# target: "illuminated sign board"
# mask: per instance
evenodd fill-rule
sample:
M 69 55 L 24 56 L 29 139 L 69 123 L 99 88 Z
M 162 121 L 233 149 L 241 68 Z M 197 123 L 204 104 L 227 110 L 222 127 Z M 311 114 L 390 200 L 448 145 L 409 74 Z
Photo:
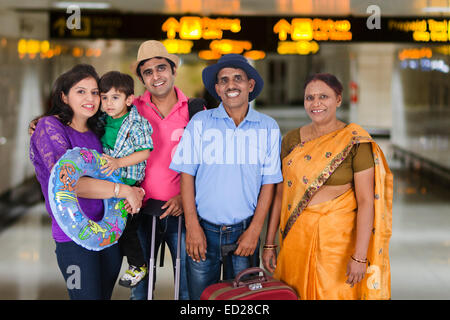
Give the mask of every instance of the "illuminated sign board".
M 174 17 L 169 17 L 162 25 L 162 31 L 167 32 L 167 39 L 175 39 L 177 32 L 180 39 L 194 40 L 205 39 L 207 40 L 212 39 L 222 39 L 223 31 L 228 30 L 234 33 L 238 33 L 241 29 L 240 19 L 234 18 L 220 18 L 214 19 L 206 17 L 190 16 L 183 16 L 178 20 Z
M 341 20 L 323 19 L 317 18 L 313 19 L 307 18 L 293 18 L 290 23 L 286 19 L 282 18 L 273 25 L 273 32 L 278 35 L 279 40 L 277 48 L 277 53 L 282 54 L 294 54 L 305 55 L 318 53 L 319 45 L 316 41 L 349 41 L 352 39 L 351 24 L 348 20 Z M 288 38 L 288 33 L 292 41 L 286 41 Z
M 445 46 L 441 46 L 433 49 L 427 47 L 417 48 L 409 48 L 400 50 L 398 54 L 398 58 L 400 62 L 400 67 L 403 69 L 409 69 L 425 71 L 438 71 L 444 73 L 449 73 L 450 69 L 445 60 L 439 59 L 433 59 L 433 50 L 445 55 Z
M 186 15 L 136 15 L 116 13 L 83 13 L 81 21 L 81 29 L 70 30 L 66 26 L 67 13 L 51 11 L 50 16 L 50 38 L 55 39 L 152 39 L 163 40 L 170 53 L 181 54 L 200 52 L 203 59 L 215 59 L 225 53 L 237 53 L 242 54 L 252 59 L 262 59 L 266 56 L 266 52 L 278 52 L 282 54 L 315 54 L 319 49 L 319 43 L 324 41 L 339 42 L 352 40 L 351 23 L 348 19 L 336 18 L 271 17 L 249 16 L 211 16 L 207 17 Z
M 71 54 L 75 57 L 80 57 L 84 55 L 88 57 L 100 57 L 102 53 L 101 49 L 88 47 L 84 49 L 76 46 L 65 46 L 57 45 L 46 40 L 26 39 L 23 38 L 18 40 L 17 47 L 17 52 L 20 59 L 24 59 L 26 57 L 30 59 L 35 59 L 37 56 L 41 59 L 49 59 L 62 54 Z M 4 41 L 7 39 L 2 39 L 2 46 Z
M 206 59 L 214 59 L 225 53 L 235 52 L 256 58 L 264 57 L 267 52 L 276 52 L 280 54 L 316 54 L 323 43 L 375 42 L 430 43 L 450 44 L 450 19 L 440 18 L 405 18 L 381 17 L 380 29 L 367 29 L 367 17 L 322 17 L 232 16 L 210 16 L 206 17 L 190 15 L 136 14 L 126 14 L 115 12 L 83 12 L 81 19 L 81 29 L 67 29 L 66 19 L 70 16 L 63 11 L 51 11 L 49 25 L 50 39 L 112 39 L 143 40 L 152 39 L 163 40 L 170 52 L 180 54 L 196 52 Z
M 162 41 L 169 53 L 176 54 L 187 54 L 192 52 L 192 48 L 194 44 L 194 42 L 193 41 L 185 40 L 168 39 Z
M 321 19 L 317 18 L 313 19 L 307 18 L 293 18 L 290 23 L 284 18 L 276 22 L 273 28 L 274 33 L 278 34 L 279 40 L 283 41 L 287 40 L 287 35 L 290 34 L 292 41 L 301 40 L 330 41 L 328 40 L 337 41 L 348 41 L 352 40 L 352 33 L 350 32 L 351 24 L 349 20 L 343 20 Z
M 412 59 L 431 58 L 432 56 L 432 50 L 429 48 L 413 48 L 409 49 L 404 49 L 399 52 L 398 57 L 400 61 L 402 61 L 408 59 Z
M 409 69 L 425 71 L 438 71 L 444 73 L 449 73 L 450 69 L 450 68 L 444 60 L 435 60 L 424 58 L 417 60 L 404 60 L 400 63 L 400 67 L 403 69 Z
M 431 19 L 418 19 L 410 21 L 399 21 L 395 19 L 391 19 L 388 23 L 388 29 L 393 30 L 411 34 L 414 41 L 417 42 L 448 42 L 450 39 L 450 20 L 445 19 L 441 20 Z
M 288 54 L 296 54 L 303 55 L 314 54 L 318 52 L 319 48 L 319 46 L 317 42 L 313 41 L 280 41 L 278 45 L 277 52 L 278 53 L 283 55 Z
M 434 51 L 440 54 L 446 55 L 450 55 L 450 45 L 441 45 L 443 46 L 433 47 L 433 51 Z

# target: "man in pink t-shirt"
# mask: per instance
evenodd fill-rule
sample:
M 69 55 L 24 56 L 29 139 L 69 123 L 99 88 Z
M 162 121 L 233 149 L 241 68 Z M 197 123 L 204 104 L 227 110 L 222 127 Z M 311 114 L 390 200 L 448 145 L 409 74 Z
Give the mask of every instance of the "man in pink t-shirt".
M 133 70 L 143 83 L 146 89 L 145 93 L 134 100 L 134 104 L 141 115 L 149 121 L 153 129 L 153 137 L 154 149 L 147 162 L 145 177 L 141 185 L 146 192 L 140 216 L 141 222 L 138 232 L 146 259 L 149 260 L 149 250 L 152 225 L 151 215 L 160 208 L 165 210 L 158 221 L 156 243 L 156 252 L 163 241 L 168 244 L 174 263 L 176 259 L 178 216 L 182 214 L 182 204 L 180 192 L 180 174 L 170 169 L 169 166 L 173 155 L 189 120 L 188 100 L 181 90 L 174 86 L 179 59 L 176 55 L 169 54 L 161 41 L 150 40 L 141 44 L 137 56 L 137 60 L 133 66 Z M 187 286 L 185 261 L 186 257 L 185 242 L 185 230 L 183 221 L 182 232 L 179 299 L 184 300 L 189 299 Z M 147 299 L 148 281 L 142 281 L 132 290 L 131 299 L 141 300 Z M 154 204 L 160 202 L 155 210 Z

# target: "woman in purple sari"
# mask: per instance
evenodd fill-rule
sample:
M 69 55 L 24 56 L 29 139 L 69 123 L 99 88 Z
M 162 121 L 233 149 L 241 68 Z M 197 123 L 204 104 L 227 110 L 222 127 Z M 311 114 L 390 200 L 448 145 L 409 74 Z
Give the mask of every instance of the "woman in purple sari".
M 80 64 L 58 77 L 54 84 L 51 95 L 51 107 L 49 111 L 39 118 L 30 142 L 30 158 L 32 162 L 45 199 L 46 207 L 52 220 L 52 234 L 56 244 L 56 251 L 57 261 L 66 283 L 70 299 L 110 299 L 121 267 L 122 258 L 117 244 L 100 251 L 90 251 L 76 244 L 61 229 L 54 218 L 49 202 L 47 190 L 52 167 L 67 150 L 77 147 L 83 147 L 96 150 L 101 154 L 103 149 L 100 140 L 103 131 L 99 121 L 99 112 L 100 98 L 98 84 L 99 76 L 91 65 Z M 118 189 L 113 182 L 85 177 L 81 177 L 78 182 L 75 190 L 79 200 L 79 204 L 84 213 L 91 219 L 95 221 L 102 219 L 104 210 L 102 199 L 107 199 L 115 196 L 127 200 L 127 210 L 131 213 L 137 213 L 142 205 L 143 191 L 139 188 L 122 185 Z

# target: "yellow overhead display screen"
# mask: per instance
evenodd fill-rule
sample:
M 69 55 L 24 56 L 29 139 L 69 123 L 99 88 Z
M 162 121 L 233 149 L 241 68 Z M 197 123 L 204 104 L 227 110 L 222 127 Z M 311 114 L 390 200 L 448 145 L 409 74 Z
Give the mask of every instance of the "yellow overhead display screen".
M 169 17 L 162 23 L 161 30 L 166 33 L 166 38 L 165 43 L 171 53 L 189 53 L 188 48 L 192 48 L 195 40 L 212 40 L 209 45 L 208 49 L 200 51 L 200 56 L 204 59 L 216 59 L 223 54 L 232 53 L 244 54 L 247 53 L 253 59 L 260 59 L 266 56 L 263 51 L 251 51 L 253 45 L 250 40 L 241 40 L 223 39 L 223 35 L 224 31 L 228 31 L 237 35 L 241 30 L 241 19 L 235 18 L 213 18 L 194 16 L 183 16 L 179 18 Z M 278 36 L 279 40 L 277 48 L 277 52 L 281 54 L 297 54 L 304 55 L 316 53 L 319 49 L 319 44 L 315 41 L 350 41 L 352 37 L 350 21 L 345 20 L 298 18 L 294 18 L 289 21 L 283 18 L 275 22 L 273 29 L 273 34 Z M 287 41 L 289 36 L 292 41 Z
M 241 23 L 240 19 L 220 18 L 213 19 L 207 17 L 185 16 L 178 19 L 174 17 L 169 17 L 162 25 L 162 31 L 167 32 L 167 39 L 175 39 L 177 35 L 180 39 L 191 40 L 196 40 L 203 39 L 207 40 L 212 39 L 222 39 L 223 31 L 230 31 L 233 33 L 238 33 L 241 29 Z
M 290 23 L 284 18 L 277 21 L 273 28 L 274 33 L 278 35 L 279 40 L 283 41 L 287 40 L 289 33 L 292 40 L 296 41 L 297 40 L 333 41 L 352 41 L 351 24 L 349 20 L 343 20 L 321 19 L 317 18 L 313 19 L 307 18 L 293 18 Z
M 411 34 L 414 41 L 417 42 L 448 42 L 450 39 L 450 20 L 444 19 L 439 20 L 435 19 L 418 19 L 410 21 L 399 21 L 395 19 L 391 19 L 388 23 L 388 29 L 393 30 Z
M 269 51 L 281 54 L 315 54 L 320 50 L 320 46 L 325 43 L 373 42 L 450 43 L 450 19 L 440 18 L 391 18 L 380 17 L 379 27 L 369 29 L 366 17 L 315 17 L 295 16 L 291 17 L 263 16 L 208 16 L 147 14 L 99 13 L 83 12 L 81 16 L 81 25 L 79 29 L 69 29 L 66 22 L 70 15 L 63 11 L 51 11 L 50 16 L 49 31 L 52 39 L 135 39 L 143 40 L 152 39 L 162 40 L 172 53 L 183 54 L 195 52 L 205 59 L 216 59 L 226 53 L 239 53 L 255 59 L 263 59 Z

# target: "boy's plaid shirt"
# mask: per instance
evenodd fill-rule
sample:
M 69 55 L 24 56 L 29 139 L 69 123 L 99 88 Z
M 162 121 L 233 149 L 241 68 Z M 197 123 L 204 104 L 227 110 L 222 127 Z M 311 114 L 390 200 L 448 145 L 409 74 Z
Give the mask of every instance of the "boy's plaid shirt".
M 142 149 L 148 149 L 153 150 L 153 142 L 151 137 L 153 130 L 149 122 L 137 112 L 137 108 L 133 105 L 128 115 L 124 120 L 119 130 L 115 143 L 114 150 L 107 148 L 103 149 L 104 153 L 115 158 L 122 158 Z M 133 179 L 140 183 L 144 178 L 145 174 L 146 160 L 135 165 L 122 168 L 121 178 Z

